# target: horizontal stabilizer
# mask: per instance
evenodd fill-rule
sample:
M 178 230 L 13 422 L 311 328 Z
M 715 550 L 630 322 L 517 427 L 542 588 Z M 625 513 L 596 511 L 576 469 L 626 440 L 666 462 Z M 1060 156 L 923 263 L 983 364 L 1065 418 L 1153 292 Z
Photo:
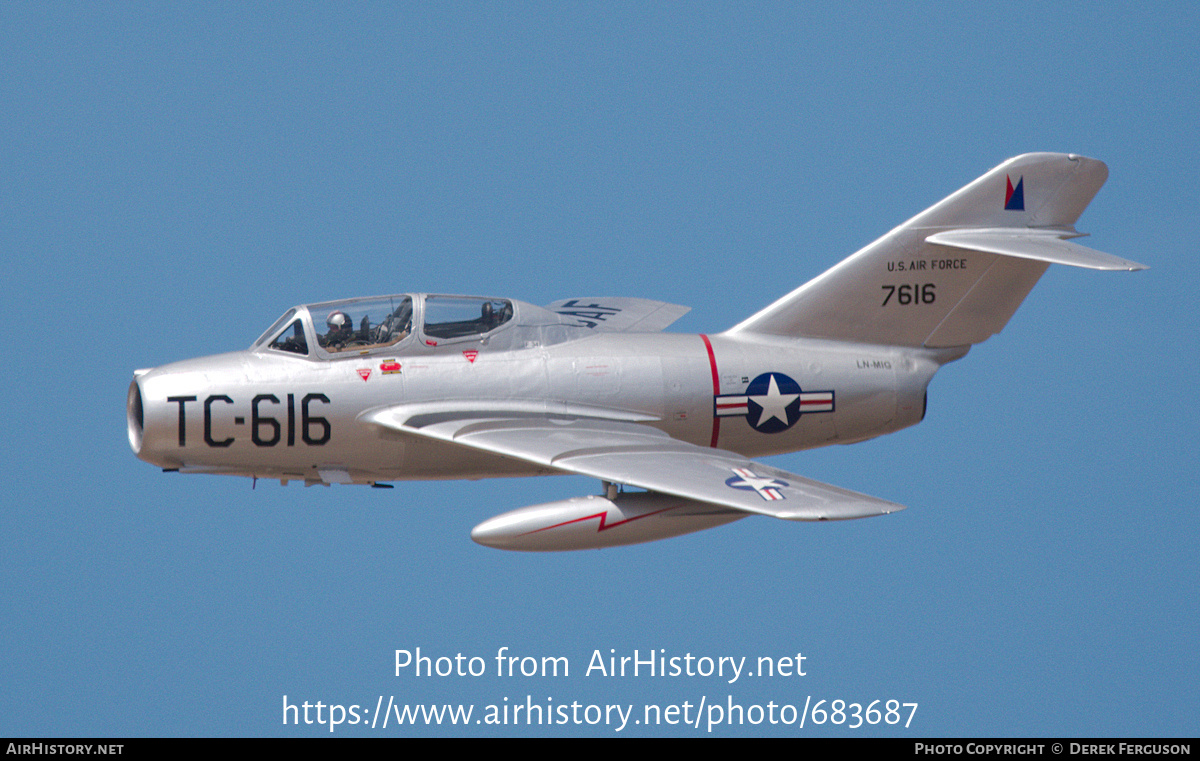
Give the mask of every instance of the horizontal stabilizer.
M 925 238 L 928 243 L 960 249 L 1099 270 L 1135 271 L 1149 269 L 1145 265 L 1069 242 L 1068 238 L 1083 237 L 1072 229 L 1034 228 L 984 228 L 948 230 L 936 233 Z

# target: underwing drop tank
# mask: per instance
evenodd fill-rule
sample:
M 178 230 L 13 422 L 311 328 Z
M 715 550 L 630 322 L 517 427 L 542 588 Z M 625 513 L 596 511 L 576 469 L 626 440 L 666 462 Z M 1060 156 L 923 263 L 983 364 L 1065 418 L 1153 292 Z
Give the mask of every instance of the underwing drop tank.
M 585 496 L 521 508 L 491 518 L 477 525 L 471 532 L 472 539 L 479 544 L 499 549 L 523 551 L 558 551 L 594 549 L 646 542 L 685 534 L 729 523 L 746 517 L 747 513 L 660 493 L 648 492 L 619 493 L 612 499 L 601 496 Z

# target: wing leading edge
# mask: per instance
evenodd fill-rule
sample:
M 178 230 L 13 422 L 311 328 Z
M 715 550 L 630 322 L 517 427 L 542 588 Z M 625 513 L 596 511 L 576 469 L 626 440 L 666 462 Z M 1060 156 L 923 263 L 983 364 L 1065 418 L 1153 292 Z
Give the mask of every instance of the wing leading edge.
M 797 521 L 843 520 L 887 514 L 904 509 L 902 505 L 823 483 L 756 462 L 729 451 L 707 448 L 679 441 L 652 427 L 619 420 L 575 417 L 490 417 L 451 412 L 430 415 L 424 404 L 420 410 L 400 405 L 367 411 L 359 419 L 401 432 L 531 462 L 537 465 L 746 512 Z

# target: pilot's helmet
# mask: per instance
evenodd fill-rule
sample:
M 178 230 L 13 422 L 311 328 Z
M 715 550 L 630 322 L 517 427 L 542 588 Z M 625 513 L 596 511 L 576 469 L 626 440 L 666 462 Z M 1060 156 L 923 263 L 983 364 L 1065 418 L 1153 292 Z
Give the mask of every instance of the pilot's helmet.
M 331 313 L 327 318 L 326 322 L 330 332 L 335 333 L 344 332 L 350 328 L 350 317 L 343 312 L 338 310 Z

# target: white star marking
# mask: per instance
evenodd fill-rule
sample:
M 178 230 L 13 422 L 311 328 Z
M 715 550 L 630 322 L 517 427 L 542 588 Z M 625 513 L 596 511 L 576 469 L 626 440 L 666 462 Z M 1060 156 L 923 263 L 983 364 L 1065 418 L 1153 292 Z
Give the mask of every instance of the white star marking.
M 799 397 L 799 394 L 781 394 L 778 388 L 774 374 L 770 378 L 768 391 L 766 395 L 747 397 L 762 408 L 762 413 L 756 425 L 761 426 L 772 419 L 778 419 L 787 426 L 788 422 L 786 407 Z

